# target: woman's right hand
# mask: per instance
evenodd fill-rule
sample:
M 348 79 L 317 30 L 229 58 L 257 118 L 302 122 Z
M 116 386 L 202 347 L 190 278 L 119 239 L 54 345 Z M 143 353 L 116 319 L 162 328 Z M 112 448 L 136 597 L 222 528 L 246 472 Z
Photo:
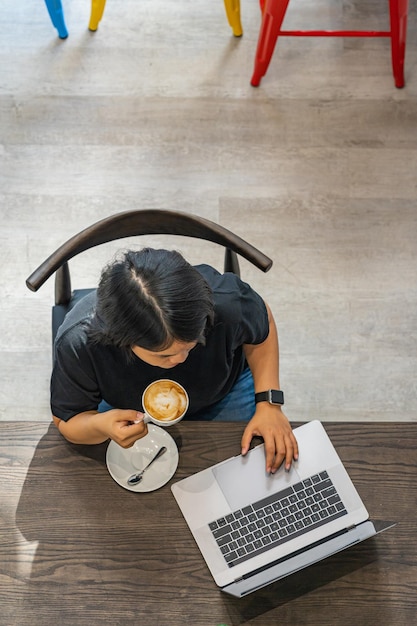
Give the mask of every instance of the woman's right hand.
M 137 440 L 145 436 L 148 432 L 147 426 L 143 419 L 145 414 L 132 410 L 125 410 L 113 409 L 105 413 L 99 415 L 108 415 L 108 434 L 110 438 L 123 448 L 131 448 Z
M 95 411 L 87 411 L 76 415 L 69 420 L 65 421 L 53 416 L 53 421 L 63 436 L 69 441 L 76 444 L 83 444 L 90 445 L 102 443 L 108 439 L 112 439 L 119 445 L 124 448 L 128 448 L 134 445 L 135 441 L 145 436 L 148 432 L 147 425 L 143 422 L 144 414 L 133 410 L 112 409 L 102 413 Z

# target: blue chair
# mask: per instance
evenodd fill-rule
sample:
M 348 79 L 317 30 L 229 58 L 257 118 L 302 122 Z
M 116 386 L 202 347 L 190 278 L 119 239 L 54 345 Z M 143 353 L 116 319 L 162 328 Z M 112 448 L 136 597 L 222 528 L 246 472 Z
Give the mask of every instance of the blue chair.
M 62 39 L 66 39 L 68 37 L 68 33 L 65 22 L 62 6 L 61 0 L 45 0 L 46 5 L 52 22 L 55 28 L 57 29 L 59 37 Z

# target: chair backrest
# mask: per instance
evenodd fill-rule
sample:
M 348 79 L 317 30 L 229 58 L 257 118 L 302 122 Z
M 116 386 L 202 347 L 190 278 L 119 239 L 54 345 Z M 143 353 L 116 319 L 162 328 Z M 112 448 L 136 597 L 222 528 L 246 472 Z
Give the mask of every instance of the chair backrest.
M 100 220 L 69 239 L 47 258 L 26 280 L 27 287 L 33 291 L 37 291 L 51 275 L 55 272 L 55 305 L 67 305 L 71 299 L 71 282 L 68 261 L 80 253 L 101 244 L 126 237 L 155 234 L 181 235 L 210 241 L 225 247 L 224 270 L 240 274 L 237 253 L 266 273 L 272 267 L 272 260 L 250 244 L 227 229 L 209 220 L 189 214 L 174 211 L 150 209 L 121 212 Z

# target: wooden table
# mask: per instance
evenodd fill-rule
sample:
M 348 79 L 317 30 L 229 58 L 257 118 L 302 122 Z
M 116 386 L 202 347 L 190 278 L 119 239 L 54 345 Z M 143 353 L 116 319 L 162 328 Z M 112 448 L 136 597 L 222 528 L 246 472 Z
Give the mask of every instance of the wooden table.
M 401 626 L 416 623 L 417 607 L 417 424 L 385 424 L 378 423 L 324 424 L 372 516 L 376 519 L 397 521 L 395 528 L 242 599 L 236 599 L 224 594 L 216 587 L 172 496 L 169 483 L 156 492 L 139 494 L 125 490 L 112 480 L 105 465 L 106 444 L 91 447 L 71 445 L 62 438 L 51 423 L 0 422 L 0 485 L 1 491 L 0 522 L 0 626 L 162 626 L 273 625 Z M 239 452 L 241 424 L 183 423 L 170 429 L 180 451 L 180 462 L 173 480 L 177 480 Z

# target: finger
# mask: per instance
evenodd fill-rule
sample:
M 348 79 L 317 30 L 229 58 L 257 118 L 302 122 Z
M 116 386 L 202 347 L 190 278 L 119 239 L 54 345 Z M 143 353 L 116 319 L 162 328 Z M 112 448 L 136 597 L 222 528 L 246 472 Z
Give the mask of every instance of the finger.
M 146 426 L 145 427 L 144 431 L 135 436 L 130 446 L 128 447 L 132 447 L 136 442 L 144 437 L 148 434 L 148 430 Z
M 137 438 L 145 436 L 148 432 L 148 428 L 146 423 L 142 420 L 134 423 L 128 427 L 132 430 L 128 433 Z
M 122 441 L 117 442 L 124 448 L 129 448 L 133 446 L 137 440 L 138 440 L 146 436 L 148 432 L 147 424 L 143 424 L 143 428 L 138 432 L 133 433 L 131 434 Z M 129 427 L 132 429 L 133 425 Z
M 297 440 L 293 433 L 291 433 L 293 444 L 293 458 L 294 460 L 298 460 L 299 455 L 299 451 L 298 444 Z
M 257 434 L 252 428 L 249 424 L 246 427 L 242 436 L 241 443 L 241 454 L 244 456 L 249 450 L 250 446 L 253 436 Z
M 133 424 L 138 424 L 144 421 L 145 415 L 144 413 L 140 413 L 138 412 L 134 421 L 133 419 Z
M 144 436 L 148 432 L 146 423 L 144 421 L 144 414 L 136 414 L 131 417 L 136 417 L 137 419 L 132 419 L 128 421 L 124 420 L 119 422 L 119 427 L 122 438 L 129 442 L 133 439 L 133 442 L 140 437 Z
M 277 468 L 282 464 L 283 457 L 279 449 L 279 444 L 275 440 L 274 436 L 264 438 L 264 444 L 266 464 L 266 472 L 271 473 L 275 472 Z
M 285 437 L 285 467 L 286 471 L 290 470 L 292 462 L 298 460 L 298 446 L 297 441 L 295 437 L 291 431 L 290 437 Z
M 275 473 L 282 464 L 285 458 L 286 460 L 287 449 L 285 441 L 281 436 L 275 442 L 275 455 L 272 462 L 271 467 L 271 473 Z
M 285 470 L 288 471 L 292 468 L 291 467 L 292 462 L 295 458 L 294 453 L 295 455 L 294 448 L 294 438 L 290 437 L 288 437 L 287 439 L 286 437 L 285 458 Z

